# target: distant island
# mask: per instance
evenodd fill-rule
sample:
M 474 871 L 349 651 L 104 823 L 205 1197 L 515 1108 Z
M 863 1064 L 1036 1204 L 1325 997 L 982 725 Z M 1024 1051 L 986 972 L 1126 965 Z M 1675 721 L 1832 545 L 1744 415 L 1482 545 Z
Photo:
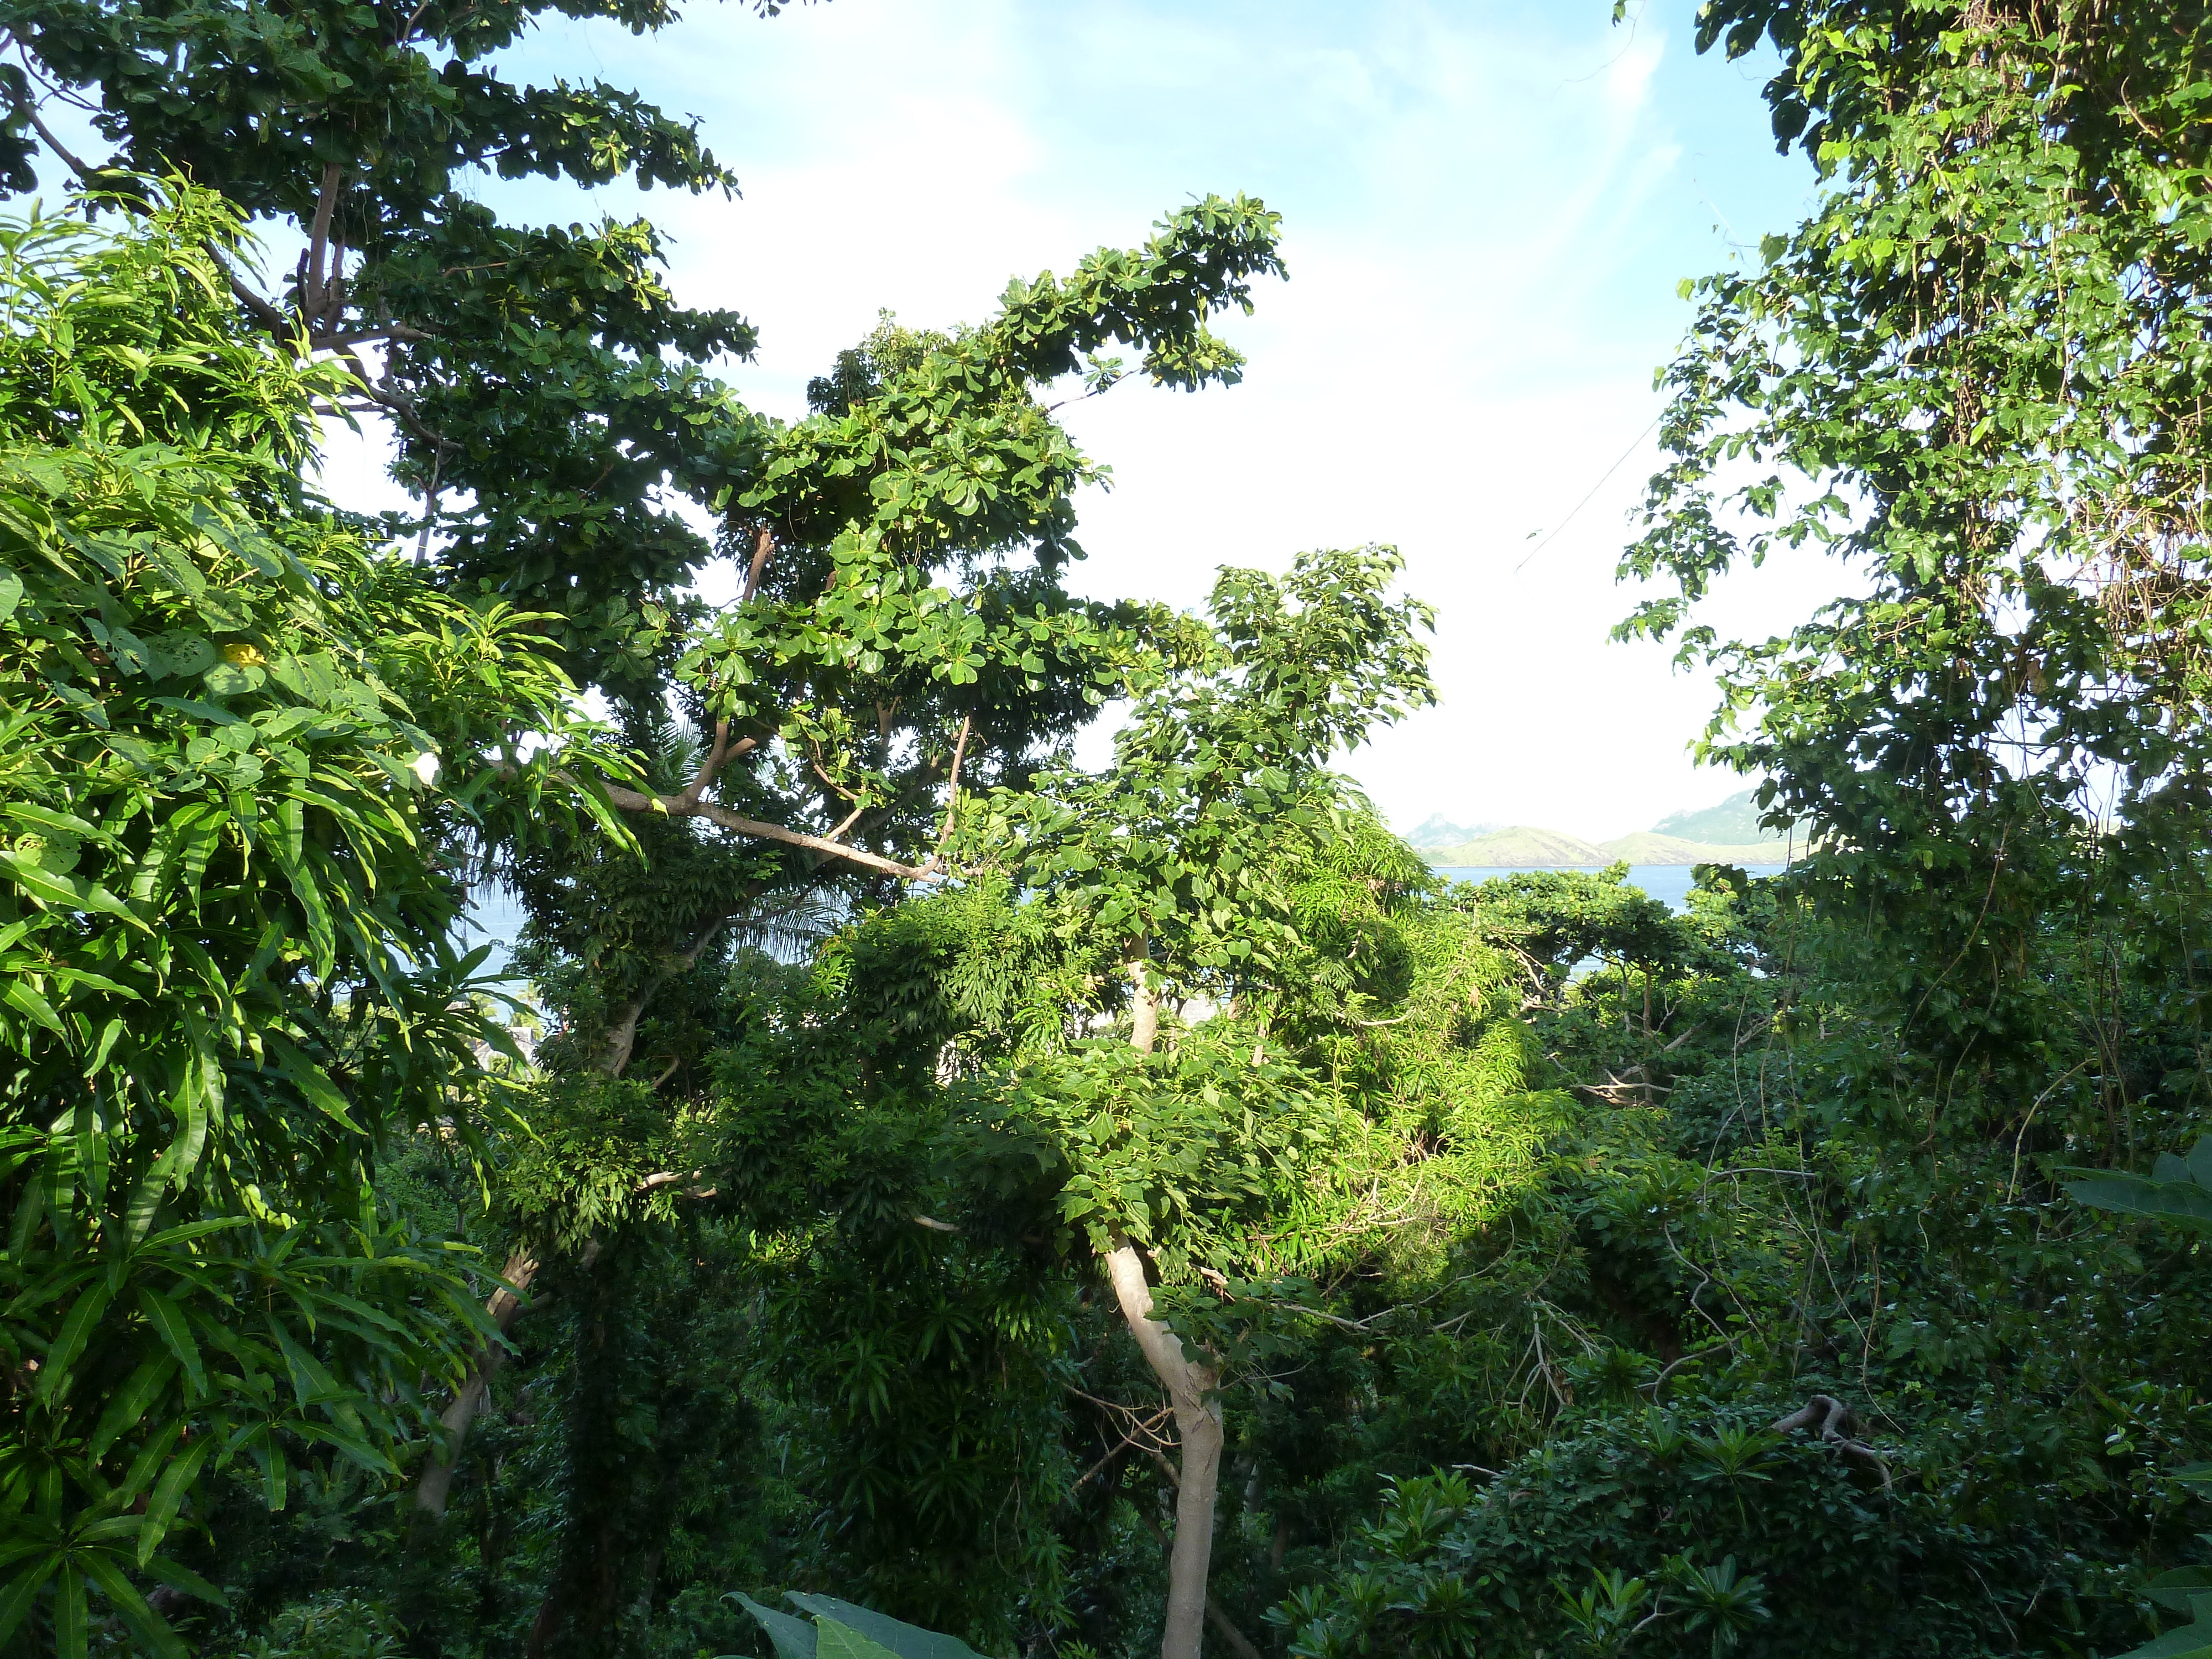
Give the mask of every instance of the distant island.
M 1536 867 L 1601 866 L 1619 861 L 1633 865 L 1782 864 L 1806 851 L 1802 835 L 1794 840 L 1762 828 L 1753 791 L 1747 789 L 1709 809 L 1671 814 L 1650 830 L 1595 843 L 1559 831 L 1526 826 L 1457 825 L 1434 815 L 1407 838 L 1431 865 L 1454 867 Z

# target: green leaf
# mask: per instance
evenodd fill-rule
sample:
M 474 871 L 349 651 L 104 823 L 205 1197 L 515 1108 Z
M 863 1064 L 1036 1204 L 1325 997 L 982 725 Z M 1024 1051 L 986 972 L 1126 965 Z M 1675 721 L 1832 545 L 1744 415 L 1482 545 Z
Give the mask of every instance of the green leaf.
M 151 1493 L 137 1551 L 137 1563 L 143 1569 L 150 1559 L 173 1522 L 215 1444 L 212 1435 L 203 1434 L 188 1443 L 183 1453 L 170 1461 Z
M 12 851 L 0 850 L 0 878 L 6 878 L 35 898 L 61 909 L 112 915 L 144 932 L 146 925 L 118 899 L 105 889 L 79 878 L 57 874 Z
M 73 1561 L 65 1559 L 54 1577 L 54 1603 L 52 1617 L 55 1659 L 85 1659 L 88 1618 L 86 1588 L 82 1572 Z
M 83 1565 L 142 1644 L 166 1659 L 188 1659 L 188 1651 L 167 1623 L 156 1614 L 105 1551 L 88 1553 L 83 1557 Z
M 817 1638 L 816 1659 L 896 1659 L 892 1651 L 836 1620 L 826 1617 L 817 1619 L 816 1628 Z
M 826 1595 L 791 1592 L 786 1599 L 823 1621 L 835 1620 L 902 1659 L 983 1659 L 960 1638 L 913 1626 L 863 1607 Z
M 164 1351 L 142 1363 L 113 1395 L 86 1445 L 86 1456 L 96 1464 L 118 1437 L 137 1423 L 178 1364 L 174 1356 Z
M 0 999 L 58 1034 L 66 1036 L 67 1030 L 52 1005 L 34 990 L 21 976 L 11 976 L 0 990 Z
M 2176 1612 L 2191 1613 L 2193 1596 L 2212 1592 L 2212 1566 L 2194 1566 L 2172 1570 L 2152 1577 L 2146 1585 L 2146 1593 L 2154 1602 Z
M 0 1592 L 0 1643 L 7 1642 L 34 1606 L 38 1595 L 52 1578 L 64 1558 L 58 1553 L 49 1552 L 41 1559 L 21 1569 L 9 1583 L 5 1590 Z
M 208 1386 L 198 1347 L 181 1310 L 169 1297 L 149 1286 L 141 1285 L 137 1293 L 139 1305 L 147 1316 L 150 1325 L 185 1371 L 191 1399 L 204 1398 Z
M 777 1659 L 817 1659 L 817 1634 L 814 1627 L 801 1620 L 763 1606 L 741 1592 L 732 1592 L 723 1599 L 737 1601 L 757 1620 L 769 1637 Z
M 278 1059 L 280 1073 L 296 1086 L 314 1108 L 356 1134 L 363 1133 L 352 1116 L 349 1104 L 317 1066 L 289 1040 L 273 1031 L 264 1035 L 264 1046 Z
M 35 1392 L 37 1399 L 48 1405 L 68 1392 L 77 1379 L 74 1364 L 112 1297 L 106 1279 L 94 1282 L 81 1293 L 46 1353 Z

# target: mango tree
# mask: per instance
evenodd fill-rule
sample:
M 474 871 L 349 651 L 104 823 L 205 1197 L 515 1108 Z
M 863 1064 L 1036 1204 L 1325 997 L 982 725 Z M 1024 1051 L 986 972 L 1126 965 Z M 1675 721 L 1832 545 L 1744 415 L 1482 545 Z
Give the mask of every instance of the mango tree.
M 8 1219 L 0 1303 L 0 1642 L 27 1626 L 60 1653 L 82 1654 L 100 1599 L 149 1648 L 183 1650 L 139 1585 L 149 1575 L 166 1595 L 207 1589 L 161 1552 L 217 1468 L 249 1460 L 271 1509 L 286 1503 L 289 1461 L 318 1447 L 387 1472 L 420 1429 L 423 1382 L 455 1376 L 478 1317 L 458 1257 L 398 1230 L 367 1182 L 375 1157 L 410 1131 L 479 1145 L 478 1045 L 506 1042 L 468 994 L 482 955 L 458 956 L 449 939 L 463 890 L 439 853 L 459 833 L 515 840 L 566 822 L 613 827 L 590 736 L 571 713 L 573 687 L 511 605 L 449 598 L 301 489 L 315 405 L 344 380 L 237 327 L 222 262 L 240 246 L 235 217 L 204 191 L 137 184 L 137 218 L 35 217 L 0 224 L 0 1201 Z

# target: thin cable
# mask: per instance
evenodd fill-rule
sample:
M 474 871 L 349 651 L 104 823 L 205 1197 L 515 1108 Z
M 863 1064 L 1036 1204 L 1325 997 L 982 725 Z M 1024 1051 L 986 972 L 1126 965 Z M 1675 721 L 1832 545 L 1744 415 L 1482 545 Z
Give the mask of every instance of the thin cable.
M 1567 526 L 1620 466 L 1625 464 L 1661 422 L 1665 413 L 1663 408 L 1591 488 L 1553 531 L 1516 567 L 1513 574 L 1516 575 Z

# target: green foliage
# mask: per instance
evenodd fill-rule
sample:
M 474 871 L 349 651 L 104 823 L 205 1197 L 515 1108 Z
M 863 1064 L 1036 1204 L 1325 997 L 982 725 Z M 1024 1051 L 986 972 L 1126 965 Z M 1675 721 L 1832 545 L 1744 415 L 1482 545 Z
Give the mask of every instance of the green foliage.
M 1280 879 L 1281 861 L 1302 840 L 1326 842 L 1341 785 L 1322 769 L 1333 749 L 1357 746 L 1370 726 L 1432 696 L 1416 629 L 1429 625 L 1429 611 L 1417 601 L 1389 602 L 1385 592 L 1403 562 L 1391 550 L 1301 554 L 1285 579 L 1224 568 L 1211 598 L 1212 635 L 1190 665 L 1170 669 L 1138 700 L 1117 738 L 1113 767 L 1096 777 L 1066 770 L 1044 775 L 1029 793 L 1000 793 L 977 849 L 1007 859 L 1052 906 L 1057 930 L 1115 960 L 1143 961 L 1146 981 L 1268 994 L 1297 937 L 1291 896 Z
M 298 495 L 312 398 L 337 382 L 236 331 L 210 246 L 234 240 L 235 223 L 206 195 L 177 185 L 128 234 L 39 217 L 0 228 L 9 325 L 0 342 L 0 807 L 11 840 L 0 855 L 0 1045 L 9 1072 L 0 1174 L 8 1219 L 0 1311 L 0 1511 L 10 1518 L 0 1641 L 29 1620 L 65 1653 L 84 1650 L 89 1587 L 149 1646 L 180 1650 L 132 1581 L 142 1572 L 201 1594 L 207 1587 L 160 1551 L 215 1470 L 250 1459 L 270 1507 L 286 1503 L 289 1460 L 315 1446 L 388 1469 L 416 1429 L 422 1378 L 452 1374 L 479 1316 L 451 1259 L 391 1225 L 367 1180 L 392 1137 L 470 1112 L 455 1091 L 477 1071 L 473 1045 L 505 1040 L 461 995 L 479 958 L 459 958 L 447 939 L 459 896 L 434 845 L 455 823 L 499 835 L 538 820 L 603 818 L 587 748 L 521 762 L 514 720 L 559 738 L 575 730 L 565 678 L 522 637 L 529 618 L 442 599 Z
M 2033 1054 L 2048 1016 L 2021 966 L 2052 906 L 2146 906 L 2160 947 L 2203 905 L 2205 574 L 2198 398 L 2201 100 L 2208 38 L 2198 22 L 2088 3 L 1966 6 L 1929 0 L 1724 0 L 1700 10 L 1698 40 L 1739 58 L 1768 40 L 1782 60 L 1766 90 L 1779 140 L 1802 148 L 1820 179 L 1817 207 L 1790 234 L 1765 237 L 1758 264 L 1697 284 L 1698 321 L 1664 382 L 1674 395 L 1662 432 L 1668 455 L 1621 574 L 1670 580 L 1677 592 L 1644 602 L 1624 632 L 1672 633 L 1724 570 L 1790 549 L 1825 550 L 1852 571 L 1853 591 L 1777 640 L 1726 644 L 1702 626 L 1681 634 L 1683 653 L 1718 664 L 1727 693 L 1707 752 L 1770 775 L 1759 794 L 1772 823 L 1802 817 L 1829 851 L 1807 874 L 1826 914 L 1853 922 L 1915 1041 L 2006 1064 Z
M 981 1659 L 963 1642 L 889 1618 L 864 1607 L 827 1596 L 792 1593 L 788 1600 L 815 1618 L 813 1625 L 769 1608 L 738 1592 L 728 1598 L 742 1605 L 770 1636 L 778 1659 L 879 1659 L 887 1653 L 896 1659 Z
M 236 1659 L 399 1659 L 404 1652 L 404 1633 L 388 1609 L 350 1597 L 333 1596 L 285 1608 L 263 1637 L 239 1653 Z
M 1095 1041 L 1025 1069 L 1012 1078 L 1004 1109 L 1011 1121 L 1044 1138 L 1065 1169 L 1057 1199 L 1060 1217 L 1103 1254 L 1117 1236 L 1145 1245 L 1169 1277 L 1185 1277 L 1199 1265 L 1221 1270 L 1238 1261 L 1248 1235 L 1261 1229 L 1308 1164 L 1326 1160 L 1336 1137 L 1334 1115 L 1294 1070 L 1255 1057 L 1248 1031 L 1209 1022 L 1158 1054 L 1141 1055 L 1123 1041 Z
M 1280 270 L 1275 216 L 1255 200 L 1210 198 L 1175 212 L 1144 248 L 1093 253 L 1068 276 L 1010 284 L 996 316 L 951 336 L 917 335 L 887 324 L 817 386 L 816 414 L 764 431 L 758 463 L 733 471 L 716 506 L 726 513 L 726 550 L 749 569 L 746 596 L 684 641 L 677 671 L 703 726 L 727 720 L 737 741 L 757 744 L 732 769 L 724 797 L 759 818 L 856 828 L 866 844 L 918 860 L 942 840 L 937 793 L 951 787 L 955 752 L 969 785 L 1025 784 L 1039 748 L 1069 737 L 1148 653 L 1140 635 L 1164 622 L 1134 607 L 1077 603 L 1063 587 L 1064 567 L 1075 556 L 1073 493 L 1103 477 L 1054 418 L 1048 388 L 1115 340 L 1140 350 L 1155 380 L 1188 388 L 1236 380 L 1242 360 L 1206 329 L 1208 313 L 1231 306 L 1249 311 L 1251 279 Z
M 556 611 L 571 665 L 620 681 L 636 678 L 643 661 L 629 651 L 641 601 L 668 593 L 707 553 L 707 543 L 661 497 L 667 484 L 712 492 L 749 419 L 700 363 L 752 348 L 754 331 L 736 313 L 678 307 L 659 274 L 659 236 L 647 222 L 518 228 L 468 196 L 474 169 L 599 185 L 621 178 L 696 191 L 733 189 L 734 179 L 681 123 L 624 90 L 603 84 L 520 86 L 503 76 L 498 60 L 548 8 L 325 3 L 277 13 L 236 0 L 194 0 L 130 8 L 25 0 L 0 15 L 31 70 L 10 69 L 1 165 L 13 190 L 31 189 L 35 82 L 84 98 L 118 167 L 145 173 L 181 168 L 240 214 L 295 228 L 308 256 L 270 298 L 240 283 L 246 312 L 275 343 L 328 354 L 362 371 L 350 397 L 395 420 L 404 481 L 432 495 L 453 490 L 467 508 L 425 507 L 451 534 L 450 567 L 471 592 L 480 580 L 526 609 Z M 673 20 L 664 4 L 622 3 L 588 9 L 642 33 Z M 378 347 L 380 370 L 372 380 L 356 353 Z

